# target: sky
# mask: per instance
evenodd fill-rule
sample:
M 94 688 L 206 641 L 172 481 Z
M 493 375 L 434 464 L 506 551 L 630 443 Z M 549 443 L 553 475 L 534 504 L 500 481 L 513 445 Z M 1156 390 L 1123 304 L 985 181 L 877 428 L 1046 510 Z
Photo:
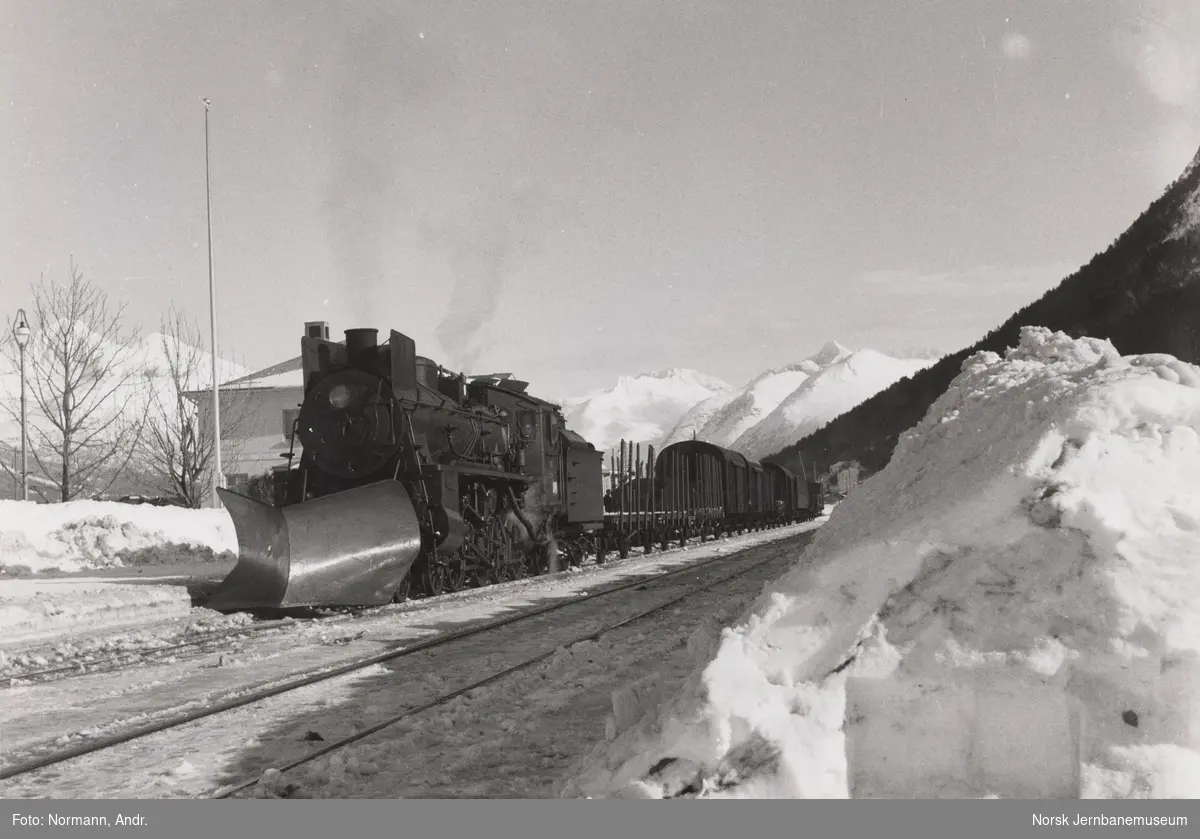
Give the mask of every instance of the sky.
M 142 333 L 155 331 L 170 306 L 180 307 L 209 332 L 204 96 L 209 99 L 213 269 L 220 353 L 255 369 L 297 355 L 304 321 L 401 331 L 413 337 L 420 353 L 467 372 L 512 372 L 550 398 L 566 398 L 641 372 L 687 366 L 735 383 L 813 354 L 828 340 L 886 351 L 965 347 L 1104 249 L 1179 175 L 1200 145 L 1200 0 L 890 0 L 886 3 L 786 0 L 411 2 L 0 0 L 0 191 L 0 315 L 30 304 L 33 281 L 66 279 L 70 257 Z

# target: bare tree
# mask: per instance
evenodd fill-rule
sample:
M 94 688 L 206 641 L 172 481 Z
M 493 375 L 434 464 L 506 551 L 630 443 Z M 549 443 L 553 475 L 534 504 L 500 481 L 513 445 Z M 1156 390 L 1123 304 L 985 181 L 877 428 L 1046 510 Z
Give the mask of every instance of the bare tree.
M 136 330 L 126 333 L 121 326 L 124 304 L 110 314 L 106 294 L 83 279 L 72 257 L 69 282 L 62 284 L 48 283 L 43 275 L 33 289 L 32 339 L 26 350 L 30 407 L 28 423 L 31 465 L 54 486 L 55 494 L 63 501 L 105 491 L 125 472 L 143 427 L 144 417 L 123 408 L 139 399 L 142 378 L 138 360 L 139 341 Z M 4 352 L 15 369 L 18 350 L 12 340 L 4 343 Z M 4 407 L 15 420 L 19 415 L 10 404 Z
M 211 361 L 203 350 L 199 327 L 173 307 L 161 327 L 161 342 L 167 369 L 158 371 L 166 381 L 157 381 L 151 389 L 146 427 L 139 455 L 140 464 L 159 484 L 161 488 L 186 506 L 199 508 L 202 504 L 215 451 L 215 437 L 211 423 L 201 422 L 202 412 L 188 394 L 211 386 Z M 250 402 L 245 393 L 223 390 L 220 394 L 221 438 L 223 451 L 234 461 L 250 430 Z

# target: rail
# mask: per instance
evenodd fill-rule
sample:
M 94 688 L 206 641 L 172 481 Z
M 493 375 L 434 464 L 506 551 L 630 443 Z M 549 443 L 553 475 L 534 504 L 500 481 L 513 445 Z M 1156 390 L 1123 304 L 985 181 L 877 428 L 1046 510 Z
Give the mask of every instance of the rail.
M 239 694 L 230 698 L 121 733 L 5 767 L 0 772 L 0 780 L 7 780 L 103 751 L 202 719 L 224 713 L 385 662 L 393 661 L 466 638 L 483 634 L 508 625 L 527 620 L 580 603 L 615 594 L 653 582 L 692 572 L 717 562 L 728 561 L 731 555 L 723 554 L 648 577 L 640 576 L 623 583 L 449 633 L 399 649 L 354 660 L 345 664 L 296 673 L 288 682 Z

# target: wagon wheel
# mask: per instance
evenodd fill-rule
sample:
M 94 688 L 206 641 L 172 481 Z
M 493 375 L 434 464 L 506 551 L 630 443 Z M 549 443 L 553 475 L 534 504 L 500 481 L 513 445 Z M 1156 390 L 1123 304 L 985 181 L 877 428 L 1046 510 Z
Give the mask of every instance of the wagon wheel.
M 577 543 L 575 539 L 563 539 L 560 544 L 560 553 L 559 566 L 561 570 L 579 566 L 579 553 Z
M 589 535 L 585 535 L 580 537 L 578 541 L 579 557 L 580 564 L 587 563 L 595 557 L 595 544 L 593 538 Z
M 562 541 L 560 551 L 560 568 L 565 569 L 569 567 L 576 568 L 581 567 L 583 556 L 583 552 L 580 539 L 576 538 Z

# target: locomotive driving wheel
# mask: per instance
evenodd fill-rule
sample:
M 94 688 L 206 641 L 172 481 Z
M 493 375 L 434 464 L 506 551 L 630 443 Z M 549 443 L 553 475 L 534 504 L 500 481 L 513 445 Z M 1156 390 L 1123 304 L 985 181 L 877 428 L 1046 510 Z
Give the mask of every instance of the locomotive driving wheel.
M 463 565 L 465 580 L 481 585 L 507 581 L 523 575 L 522 563 L 516 556 L 514 546 L 515 540 L 508 514 L 498 492 L 494 489 L 478 492 L 473 509 L 476 513 L 468 519 L 467 532 L 457 558 Z
M 483 534 L 487 547 L 488 572 L 489 581 L 498 583 L 513 580 L 523 575 L 523 565 L 518 559 L 515 552 L 513 534 L 504 515 L 495 515 L 489 519 Z
M 445 564 L 436 558 L 431 558 L 422 564 L 421 575 L 422 586 L 426 595 L 431 597 L 441 595 L 447 591 L 448 581 Z
M 464 564 L 459 556 L 449 557 L 434 556 L 424 564 L 421 577 L 425 591 L 428 596 L 435 596 L 460 590 L 465 584 L 467 575 Z

